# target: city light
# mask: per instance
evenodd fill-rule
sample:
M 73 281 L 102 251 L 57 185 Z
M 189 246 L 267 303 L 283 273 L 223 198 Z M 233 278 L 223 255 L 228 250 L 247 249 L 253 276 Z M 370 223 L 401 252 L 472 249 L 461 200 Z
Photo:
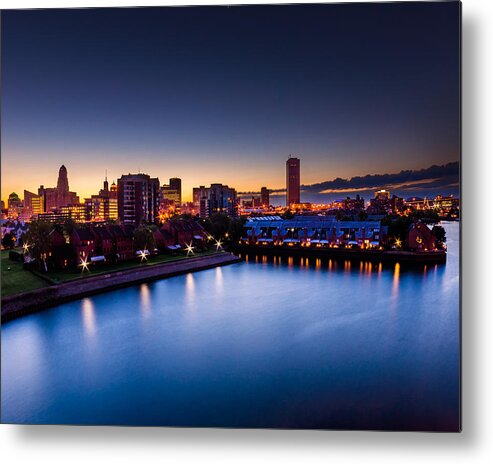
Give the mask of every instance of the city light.
M 222 249 L 222 242 L 220 240 L 216 240 L 216 251 L 219 251 L 217 250 Z
M 24 243 L 23 245 L 23 249 L 25 255 L 28 252 L 31 245 L 27 244 L 29 243 Z
M 186 245 L 187 256 L 191 255 L 189 254 L 194 254 L 194 247 L 192 245 L 192 241 L 191 243 Z
M 142 264 L 145 261 L 147 261 L 147 257 L 146 253 L 147 249 L 145 247 L 144 250 L 142 250 L 140 254 L 141 262 Z
M 86 258 L 81 258 L 81 263 L 77 266 L 81 267 L 81 272 L 83 273 L 86 269 L 89 273 L 89 268 L 88 266 L 89 264 Z

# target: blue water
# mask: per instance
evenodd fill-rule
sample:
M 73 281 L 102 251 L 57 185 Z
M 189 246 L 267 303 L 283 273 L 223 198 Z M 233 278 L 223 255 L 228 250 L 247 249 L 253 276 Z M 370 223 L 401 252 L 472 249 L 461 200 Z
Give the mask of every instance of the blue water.
M 2 327 L 1 353 L 2 421 L 17 423 L 109 424 L 205 426 L 432 430 L 457 430 L 459 426 L 459 306 L 458 223 L 446 224 L 449 251 L 447 264 L 415 269 L 333 261 L 255 260 L 119 290 L 67 304 L 6 323 Z

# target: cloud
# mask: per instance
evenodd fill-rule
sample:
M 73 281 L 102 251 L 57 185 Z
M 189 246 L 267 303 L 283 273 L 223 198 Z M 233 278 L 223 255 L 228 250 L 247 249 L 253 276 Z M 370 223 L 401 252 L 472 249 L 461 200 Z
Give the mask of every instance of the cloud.
M 368 174 L 364 176 L 356 176 L 349 179 L 338 178 L 314 184 L 301 186 L 302 194 L 305 198 L 309 196 L 365 193 L 384 188 L 402 195 L 408 193 L 412 195 L 441 193 L 445 194 L 458 192 L 460 172 L 458 162 L 452 162 L 444 165 L 433 165 L 427 168 L 418 170 L 403 170 L 397 173 L 389 174 Z M 270 195 L 279 196 L 285 194 L 285 189 L 273 189 Z M 248 194 L 258 194 L 258 192 L 248 192 Z
M 457 183 L 459 179 L 459 162 L 455 162 L 440 166 L 434 165 L 428 168 L 419 170 L 403 170 L 398 173 L 390 174 L 370 174 L 363 176 L 358 176 L 347 179 L 337 178 L 333 180 L 309 185 L 303 185 L 302 190 L 306 192 L 318 193 L 339 192 L 349 192 L 379 188 L 383 188 L 404 190 L 420 188 L 426 189 L 433 187 L 444 186 Z

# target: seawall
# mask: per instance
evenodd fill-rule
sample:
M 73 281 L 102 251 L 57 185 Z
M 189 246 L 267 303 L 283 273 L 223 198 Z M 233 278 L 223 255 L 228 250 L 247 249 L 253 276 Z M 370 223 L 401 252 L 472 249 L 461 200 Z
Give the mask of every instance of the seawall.
M 88 296 L 124 287 L 188 273 L 208 269 L 242 261 L 239 257 L 227 252 L 194 258 L 190 258 L 168 263 L 158 264 L 84 278 L 6 297 L 1 299 L 1 318 L 3 322 L 67 302 Z
M 237 245 L 232 248 L 232 251 L 242 256 L 247 255 L 288 256 L 322 258 L 341 260 L 357 260 L 379 262 L 385 262 L 407 264 L 442 264 L 446 262 L 446 251 L 426 252 L 418 253 L 406 251 L 357 250 L 342 248 L 326 248 L 320 249 L 316 248 L 296 247 L 263 246 L 241 245 Z

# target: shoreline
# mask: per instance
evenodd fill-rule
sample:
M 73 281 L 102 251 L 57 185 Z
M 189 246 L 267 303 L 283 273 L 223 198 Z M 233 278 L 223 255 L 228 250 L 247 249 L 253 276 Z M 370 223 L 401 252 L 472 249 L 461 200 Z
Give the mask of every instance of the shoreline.
M 85 297 L 129 286 L 184 274 L 208 269 L 242 261 L 242 259 L 228 252 L 224 252 L 215 254 L 166 263 L 103 274 L 79 280 L 57 284 L 42 288 L 5 297 L 1 299 L 1 321 L 6 322 L 22 316 L 43 310 L 54 306 Z
M 321 258 L 344 260 L 355 260 L 398 263 L 415 264 L 444 264 L 446 261 L 446 251 L 428 252 L 418 253 L 406 251 L 376 251 L 356 250 L 341 248 L 326 248 L 322 249 L 310 248 L 292 247 L 288 248 L 284 247 L 272 246 L 236 245 L 231 248 L 234 253 L 242 255 L 246 254 L 274 256 L 273 255 Z

